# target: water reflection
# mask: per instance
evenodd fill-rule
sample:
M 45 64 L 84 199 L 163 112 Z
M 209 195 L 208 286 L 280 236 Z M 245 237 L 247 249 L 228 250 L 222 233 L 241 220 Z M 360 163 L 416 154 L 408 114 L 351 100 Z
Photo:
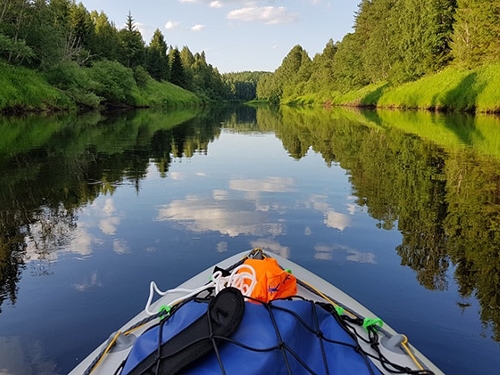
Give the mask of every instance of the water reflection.
M 349 261 L 359 263 L 372 264 L 376 264 L 376 257 L 374 253 L 368 252 L 362 252 L 344 245 L 336 245 L 332 246 L 328 245 L 317 245 L 314 247 L 315 251 L 314 259 L 325 260 L 334 260 L 334 255 L 337 254 L 342 253 L 344 258 Z
M 282 232 L 279 224 L 269 223 L 266 222 L 267 216 L 263 211 L 256 211 L 255 205 L 244 200 L 223 200 L 205 199 L 198 197 L 189 197 L 184 200 L 178 200 L 171 202 L 167 207 L 160 207 L 157 220 L 161 221 L 168 220 L 176 221 L 183 225 L 193 232 L 197 232 L 214 231 L 234 237 L 242 234 L 260 236 L 270 233 L 274 233 L 278 234 Z
M 331 208 L 327 202 L 328 196 L 320 195 L 313 195 L 307 203 L 306 201 L 306 205 L 311 207 L 315 210 L 320 211 L 324 216 L 324 224 L 328 227 L 337 229 L 341 231 L 347 228 L 350 224 L 350 219 L 347 215 L 337 212 L 332 208 Z
M 293 178 L 287 177 L 268 177 L 264 179 L 254 179 L 234 180 L 230 180 L 229 184 L 229 188 L 235 190 L 249 192 L 277 192 L 284 193 L 288 192 L 293 191 L 294 185 L 296 184 Z
M 367 213 L 376 220 L 381 230 L 397 229 L 403 236 L 395 250 L 403 265 L 413 269 L 419 282 L 428 289 L 441 290 L 448 288 L 451 269 L 462 297 L 476 297 L 481 305 L 481 321 L 493 325 L 494 339 L 500 341 L 500 257 L 500 125 L 495 117 L 448 116 L 418 112 L 374 112 L 283 109 L 279 112 L 245 107 L 235 112 L 222 110 L 197 116 L 187 112 L 169 114 L 144 111 L 114 115 L 89 115 L 78 118 L 65 117 L 17 119 L 2 119 L 0 126 L 0 166 L 1 170 L 0 213 L 0 307 L 4 300 L 16 303 L 19 279 L 28 264 L 31 273 L 46 275 L 53 272 L 50 265 L 64 254 L 73 254 L 83 259 L 92 256 L 96 246 L 109 237 L 114 253 L 121 255 L 132 253 L 127 238 L 119 234 L 127 213 L 118 211 L 115 198 L 117 190 L 131 184 L 138 195 L 142 194 L 142 184 L 154 170 L 160 178 L 182 182 L 188 178 L 183 169 L 171 171 L 175 158 L 189 159 L 196 155 L 209 153 L 209 145 L 221 135 L 221 127 L 246 134 L 275 133 L 290 156 L 299 161 L 311 151 L 321 156 L 326 166 L 339 165 L 348 173 L 352 189 L 344 195 L 347 205 L 337 206 L 325 192 L 301 196 L 299 178 L 269 174 L 258 178 L 231 178 L 226 185 L 178 195 L 155 207 L 155 221 L 175 224 L 194 233 L 214 232 L 230 238 L 255 236 L 250 243 L 290 258 L 292 250 L 280 240 L 287 232 L 288 215 L 294 206 L 320 214 L 325 227 L 344 233 L 354 226 L 357 212 Z M 315 244 L 314 259 L 334 261 L 338 256 L 356 263 L 377 264 L 376 254 L 340 244 Z M 99 273 L 95 272 L 72 286 L 79 292 L 102 286 Z M 300 235 L 313 236 L 315 228 L 307 223 Z M 216 243 L 217 252 L 226 252 L 229 244 L 222 240 Z M 156 245 L 151 245 L 145 251 L 156 252 Z M 205 171 L 197 171 L 198 177 L 206 177 Z M 293 204 L 283 198 L 294 195 Z M 78 219 L 92 216 L 95 222 Z
M 98 239 L 81 223 L 77 225 L 79 215 L 86 215 L 88 210 L 99 210 L 101 218 L 98 227 L 106 236 L 114 235 L 121 220 L 119 213 L 114 212 L 112 198 L 107 199 L 103 207 L 96 207 L 93 202 L 101 195 L 112 195 L 121 184 L 132 184 L 140 191 L 140 181 L 146 177 L 151 160 L 162 174 L 167 172 L 173 156 L 193 155 L 196 150 L 203 151 L 218 134 L 220 126 L 212 117 L 199 116 L 192 120 L 196 113 L 179 111 L 171 115 L 150 111 L 141 111 L 106 115 L 92 113 L 77 118 L 70 116 L 11 118 L 0 118 L 0 187 L 0 307 L 5 298 L 16 303 L 17 285 L 26 263 L 37 262 L 38 266 L 31 267 L 32 271 L 41 275 L 47 274 L 50 263 L 56 260 L 61 252 L 75 253 L 82 257 L 89 256 Z M 115 240 L 113 245 L 115 252 L 122 254 L 128 252 L 125 240 Z M 175 126 L 182 123 L 182 127 Z
M 17 374 L 24 374 L 26 368 L 31 368 L 33 374 L 45 375 L 54 374 L 55 363 L 44 356 L 44 350 L 41 343 L 35 339 L 27 340 L 19 336 L 4 337 L 0 336 L 0 358 L 2 358 L 2 362 L 0 365 L 0 374 L 4 375 Z

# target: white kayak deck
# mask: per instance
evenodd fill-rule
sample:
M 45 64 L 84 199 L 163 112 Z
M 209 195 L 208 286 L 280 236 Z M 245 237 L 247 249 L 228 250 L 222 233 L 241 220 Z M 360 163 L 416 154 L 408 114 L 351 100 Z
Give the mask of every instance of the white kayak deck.
M 294 276 L 299 280 L 311 285 L 325 295 L 331 298 L 335 303 L 346 307 L 351 311 L 355 312 L 357 316 L 375 318 L 376 316 L 361 304 L 339 289 L 306 269 L 278 255 L 271 253 L 264 253 L 268 256 L 276 259 L 282 268 L 291 270 Z M 384 355 L 389 361 L 417 370 L 423 368 L 438 374 L 444 374 L 434 364 L 409 343 L 404 346 L 411 351 L 411 355 L 407 354 L 401 345 L 392 346 L 393 342 L 402 337 L 384 322 L 383 329 L 384 334 L 380 332 L 380 336 L 386 343 L 392 335 L 394 338 L 389 345 L 380 345 Z M 104 374 L 114 374 L 119 366 L 127 356 L 132 346 L 120 350 L 120 344 L 109 350 L 98 365 L 89 373 L 93 375 Z M 245 251 L 230 257 L 214 265 L 178 286 L 178 288 L 194 289 L 206 284 L 211 277 L 215 266 L 226 269 L 247 256 L 250 251 Z M 90 365 L 108 345 L 108 339 L 98 347 L 73 370 L 69 375 L 81 375 L 87 372 Z M 144 310 L 143 310 L 121 328 L 110 326 L 110 338 L 115 336 L 116 332 L 124 332 L 132 326 L 148 317 Z M 161 306 L 168 304 L 183 295 L 181 294 L 166 294 L 151 305 L 151 311 L 158 311 Z M 332 302 L 322 298 L 298 284 L 298 295 L 307 299 L 324 302 Z M 147 329 L 157 323 L 156 319 L 132 331 L 135 337 L 139 336 Z M 374 350 L 365 342 L 358 340 L 361 347 L 368 353 L 375 354 Z M 382 373 L 388 373 L 377 360 L 372 361 Z M 356 331 L 362 335 L 367 335 L 363 328 L 359 327 Z M 145 301 L 148 296 L 144 295 Z

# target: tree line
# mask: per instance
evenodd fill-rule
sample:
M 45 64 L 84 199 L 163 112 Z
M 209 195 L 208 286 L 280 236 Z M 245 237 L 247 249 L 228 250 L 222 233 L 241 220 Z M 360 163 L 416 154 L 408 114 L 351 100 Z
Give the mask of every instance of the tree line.
M 97 64 L 113 77 L 113 71 L 121 71 L 123 67 L 132 70 L 138 86 L 145 80 L 145 74 L 160 82 L 169 82 L 195 93 L 203 99 L 214 100 L 249 100 L 255 98 L 257 79 L 254 73 L 230 74 L 227 77 L 206 61 L 205 53 L 192 53 L 186 45 L 181 49 L 168 44 L 160 30 L 156 29 L 147 46 L 130 12 L 126 18 L 125 26 L 119 29 L 107 16 L 104 12 L 88 11 L 82 3 L 77 4 L 74 0 L 0 0 L 0 59 L 12 65 L 25 67 L 43 72 L 49 77 L 49 83 L 64 90 L 79 80 L 79 74 L 75 72 L 75 67 L 90 68 Z
M 416 80 L 426 75 L 435 73 L 449 66 L 469 69 L 500 62 L 500 1 L 494 0 L 362 0 L 355 16 L 354 31 L 346 35 L 341 42 L 328 41 L 322 53 L 316 54 L 312 60 L 300 45 L 294 46 L 273 74 L 262 77 L 258 84 L 257 91 L 258 98 L 278 102 L 316 93 L 325 97 L 333 92 L 345 93 L 375 83 L 386 82 L 390 85 L 397 85 Z

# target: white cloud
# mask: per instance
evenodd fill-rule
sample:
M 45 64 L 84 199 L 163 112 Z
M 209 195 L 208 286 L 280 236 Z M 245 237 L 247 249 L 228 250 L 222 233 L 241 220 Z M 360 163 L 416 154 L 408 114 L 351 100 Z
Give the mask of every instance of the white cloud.
M 202 30 L 207 26 L 200 24 L 198 24 L 191 27 L 192 32 L 193 31 L 197 32 Z
M 92 254 L 92 247 L 93 243 L 98 242 L 97 239 L 93 238 L 85 229 L 78 227 L 72 235 L 69 246 L 67 246 L 66 251 L 76 253 L 84 257 L 88 256 Z
M 92 287 L 102 287 L 102 283 L 98 280 L 97 272 L 95 271 L 91 274 L 90 278 L 85 280 L 81 283 L 77 283 L 73 284 L 73 287 L 77 290 L 83 292 L 87 290 Z
M 213 199 L 217 201 L 227 200 L 229 195 L 229 194 L 227 191 L 223 190 L 213 190 L 212 193 Z
M 134 25 L 139 32 L 140 32 L 143 39 L 147 36 L 151 35 L 153 34 L 151 28 L 152 30 L 151 26 L 138 22 L 134 22 Z
M 349 249 L 348 252 L 347 260 L 360 263 L 367 263 L 374 264 L 376 263 L 375 259 L 375 255 L 372 253 L 364 253 L 354 249 Z
M 109 215 L 115 212 L 114 204 L 112 199 L 106 199 L 103 209 L 104 210 L 102 210 L 105 215 Z
M 269 25 L 288 23 L 296 21 L 298 19 L 298 15 L 289 12 L 286 7 L 280 6 L 281 7 L 268 6 L 263 7 L 247 7 L 238 9 L 231 11 L 227 14 L 227 19 L 248 22 L 259 21 Z
M 347 205 L 347 211 L 352 215 L 354 215 L 356 211 L 357 207 L 358 206 L 352 203 L 348 204 Z
M 330 207 L 326 201 L 327 197 L 322 195 L 312 195 L 310 201 L 310 202 L 315 210 L 317 210 L 323 213 L 325 218 L 324 223 L 329 227 L 337 229 L 341 231 L 345 230 L 349 226 L 351 221 L 348 215 L 343 214 L 336 211 Z
M 98 225 L 99 229 L 106 235 L 113 235 L 117 233 L 117 228 L 122 220 L 115 213 L 115 209 L 113 199 L 109 198 L 105 200 L 103 208 L 99 209 L 98 205 L 92 205 L 102 217 L 103 216 Z
M 113 216 L 115 217 L 109 217 L 102 219 L 99 223 L 99 227 L 104 234 L 108 235 L 112 235 L 116 234 L 118 225 L 119 225 L 121 221 L 119 217 Z
M 294 178 L 284 177 L 269 177 L 264 179 L 255 179 L 233 180 L 229 181 L 229 187 L 233 190 L 251 192 L 287 192 L 292 191 L 295 184 Z
M 317 245 L 313 248 L 315 249 L 315 253 L 314 258 L 320 260 L 332 260 L 333 256 L 332 257 L 333 248 L 329 246 L 321 245 Z
M 334 228 L 339 230 L 342 231 L 348 227 L 350 223 L 350 220 L 348 216 L 340 213 L 338 213 L 332 210 L 325 212 L 325 217 L 326 215 L 324 222 L 328 227 Z
M 281 256 L 285 258 L 290 258 L 290 250 L 287 246 L 283 246 L 276 241 L 271 239 L 260 239 L 251 242 L 251 246 L 254 248 L 261 248 L 261 249 L 270 251 Z
M 170 172 L 169 177 L 170 175 L 170 178 L 177 181 L 185 179 L 184 178 L 184 177 L 181 173 L 177 172 Z
M 113 244 L 113 248 L 114 252 L 120 255 L 125 254 L 129 252 L 125 240 L 119 239 L 114 239 Z
M 217 244 L 217 252 L 220 253 L 227 252 L 227 248 L 228 246 L 227 242 L 223 241 L 222 241 Z
M 339 254 L 339 252 L 347 253 L 346 260 L 359 263 L 363 263 L 376 264 L 375 254 L 368 252 L 362 252 L 344 245 L 335 245 L 331 246 L 318 244 L 314 247 L 315 251 L 314 258 L 320 260 L 331 260 L 334 258 L 334 254 Z
M 211 1 L 209 6 L 212 8 L 221 8 L 225 5 L 220 1 Z
M 217 201 L 213 199 L 204 199 L 194 196 L 190 196 L 183 200 L 178 200 L 172 201 L 169 205 L 159 208 L 157 221 L 175 221 L 195 232 L 215 231 L 227 236 L 234 237 L 241 235 L 253 235 L 258 236 L 267 235 L 271 235 L 275 236 L 283 233 L 284 230 L 282 224 L 266 222 L 266 213 L 255 210 L 255 206 L 244 201 L 230 199 Z
M 180 22 L 176 21 L 169 21 L 164 25 L 165 29 L 170 30 L 177 28 L 180 24 Z

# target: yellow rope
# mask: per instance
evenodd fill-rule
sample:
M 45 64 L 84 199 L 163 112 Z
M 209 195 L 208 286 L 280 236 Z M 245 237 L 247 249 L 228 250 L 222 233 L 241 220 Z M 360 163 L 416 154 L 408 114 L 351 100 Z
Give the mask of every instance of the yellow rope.
M 318 289 L 312 285 L 302 280 L 300 280 L 300 282 L 306 285 L 313 290 L 324 299 L 334 306 L 336 306 L 343 307 L 339 305 L 332 300 L 326 295 Z M 357 318 L 357 316 L 353 313 L 348 310 L 343 310 L 354 318 Z
M 410 357 L 415 363 L 419 368 L 420 370 L 424 370 L 423 366 L 420 363 L 414 355 L 410 349 L 407 344 L 409 343 L 408 340 L 408 339 L 405 335 L 401 335 L 404 337 L 403 343 L 402 341 L 401 345 Z
M 90 371 L 90 373 L 94 371 L 101 363 L 108 352 L 109 352 L 116 342 L 118 338 L 121 333 L 121 331 L 118 331 L 108 345 L 102 354 L 100 358 L 95 364 Z

